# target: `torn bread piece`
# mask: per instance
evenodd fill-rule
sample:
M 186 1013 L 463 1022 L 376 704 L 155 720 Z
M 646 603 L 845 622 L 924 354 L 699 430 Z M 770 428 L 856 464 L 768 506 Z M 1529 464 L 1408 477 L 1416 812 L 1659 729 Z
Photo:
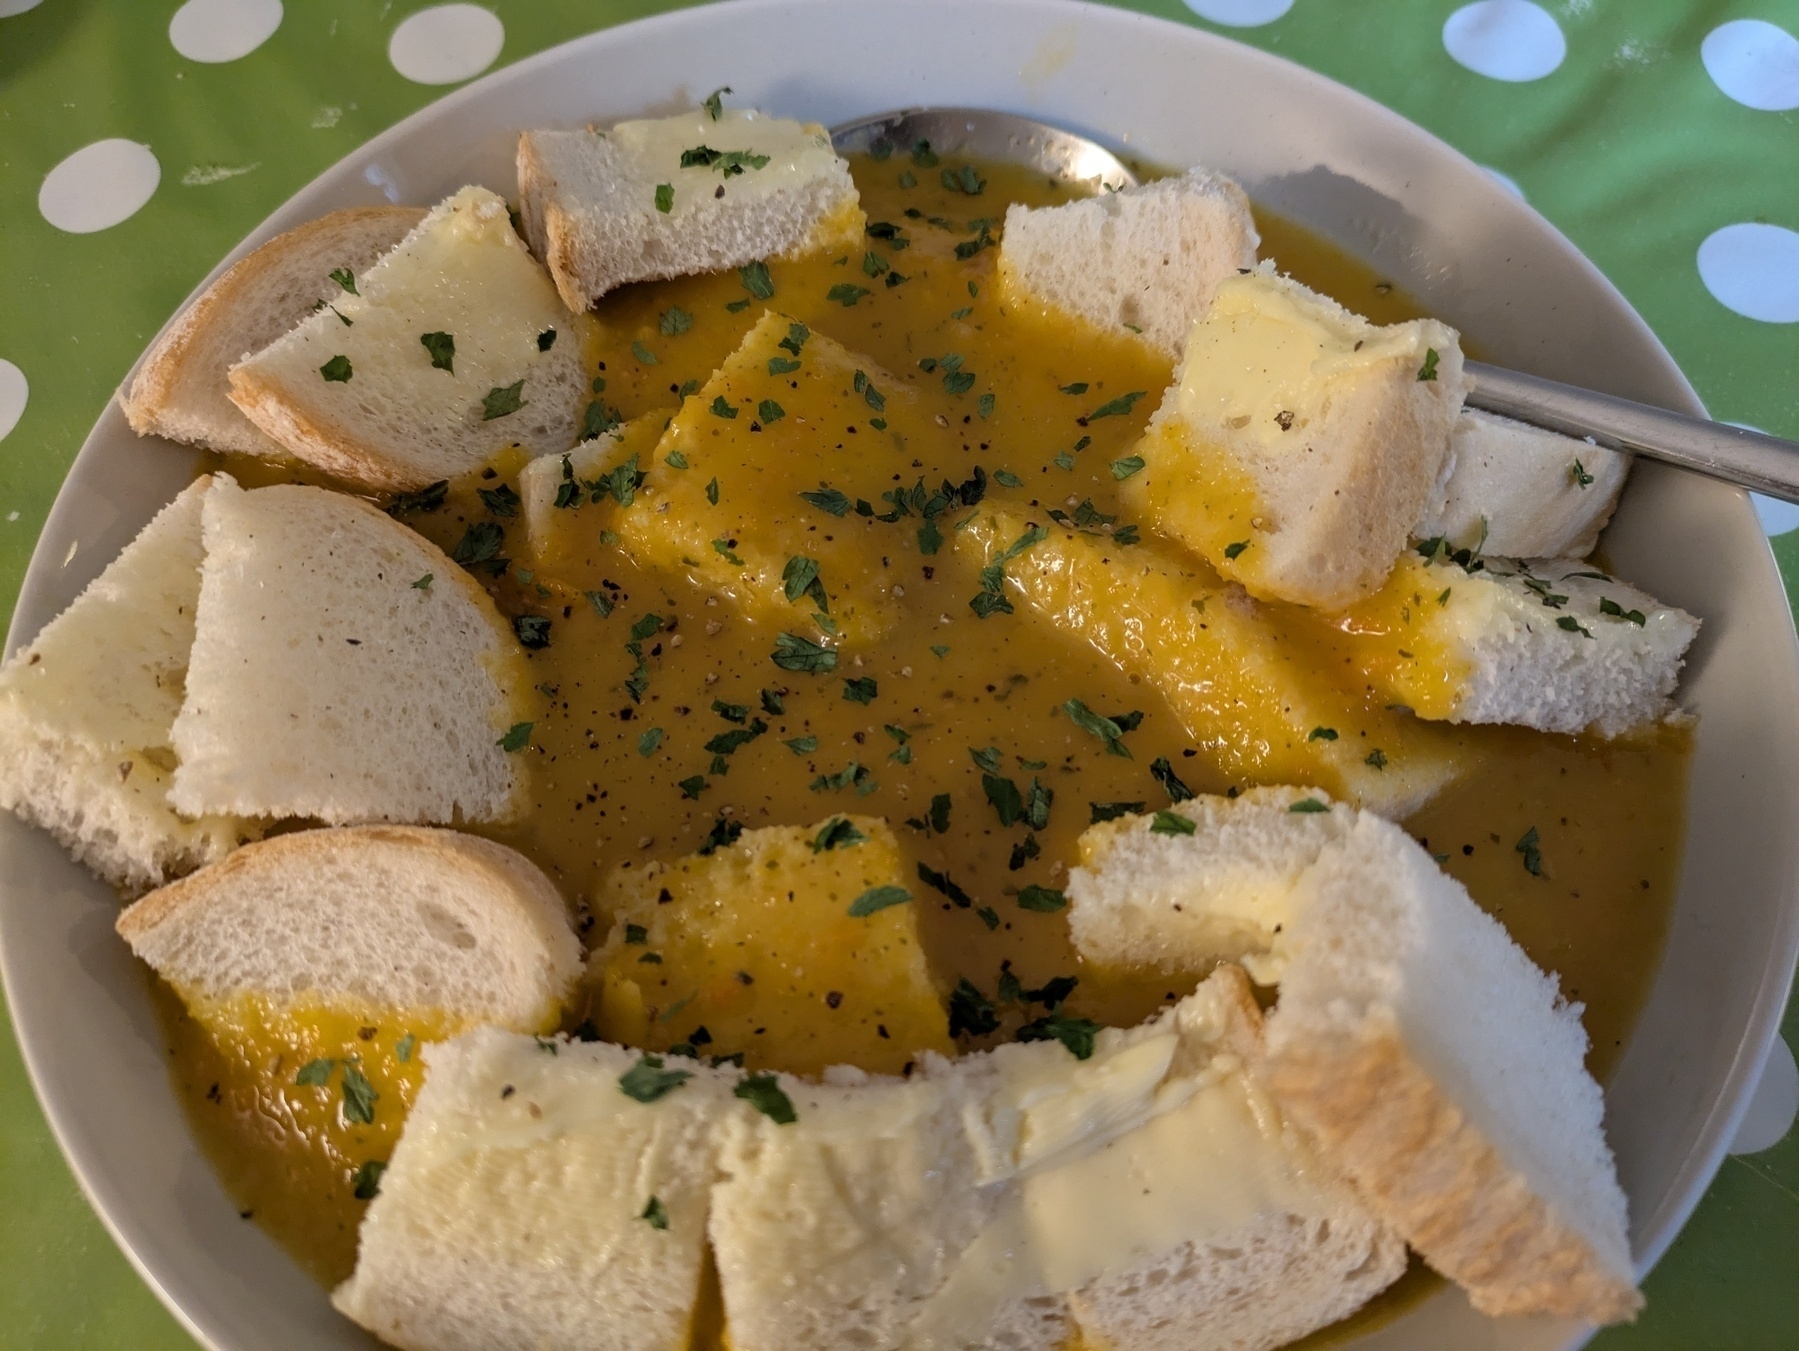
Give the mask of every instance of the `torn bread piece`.
M 526 463 L 519 473 L 518 486 L 526 532 L 527 547 L 538 566 L 550 568 L 579 557 L 585 546 L 616 524 L 613 514 L 633 492 L 637 474 L 651 469 L 657 444 L 671 419 L 669 410 L 657 410 L 608 428 L 561 455 L 540 456 Z
M 1616 505 L 1630 469 L 1632 456 L 1479 410 L 1464 407 L 1456 421 L 1444 471 L 1411 535 L 1420 539 L 1443 538 L 1455 549 L 1466 549 L 1512 558 L 1582 558 L 1591 552 Z
M 1255 265 L 1259 237 L 1244 192 L 1232 179 L 1201 167 L 1183 174 L 1051 207 L 1032 208 L 1016 203 L 1007 208 L 998 264 L 1000 284 L 1011 307 L 1046 306 L 1074 315 L 1108 332 L 1134 331 L 1169 358 L 1178 361 L 1193 324 L 1208 310 L 1219 282 Z
M 428 1013 L 465 1026 L 486 1023 L 536 1033 L 554 1027 L 564 999 L 580 970 L 581 950 L 560 895 L 542 871 L 516 851 L 480 838 L 446 830 L 397 825 L 303 830 L 248 845 L 222 861 L 148 895 L 121 914 L 116 927 L 135 953 L 180 993 L 196 1017 L 247 999 L 275 1004 Z
M 1460 723 L 1502 723 L 1572 734 L 1588 731 L 1610 738 L 1667 719 L 1685 655 L 1701 621 L 1577 560 L 1481 558 L 1438 544 L 1402 557 L 1382 591 L 1336 616 L 1301 618 L 1327 639 L 1333 667 L 1352 670 L 1375 701 L 1404 704 L 1422 718 Z
M 846 161 L 836 155 L 828 132 L 820 125 L 716 106 L 664 118 L 620 122 L 607 130 L 529 131 L 520 136 L 517 158 L 522 220 L 533 249 L 547 264 L 565 304 L 577 312 L 622 283 L 716 271 L 771 258 L 796 257 L 829 247 L 860 244 L 865 221 Z
M 341 209 L 277 236 L 232 266 L 177 318 L 149 349 L 119 400 L 132 430 L 221 451 L 265 458 L 285 458 L 285 448 L 247 419 L 230 399 L 228 369 L 246 356 L 270 345 L 310 315 L 356 291 L 358 277 L 418 224 L 426 212 L 414 207 L 378 206 Z
M 330 824 L 382 821 L 424 824 L 500 819 L 512 809 L 521 780 L 518 759 L 499 744 L 513 721 L 512 693 L 531 685 L 511 631 L 486 593 L 439 549 L 363 500 L 309 486 L 279 485 L 248 491 L 219 474 L 206 495 L 203 516 L 205 559 L 184 701 L 171 733 L 178 761 L 169 800 L 183 813 L 311 817 Z
M 1290 862 L 1298 862 L 1323 837 L 1313 862 L 1282 892 L 1287 867 L 1267 867 L 1280 817 L 1268 814 L 1269 797 L 1182 805 L 1188 817 L 1242 815 L 1245 831 L 1194 832 L 1193 853 L 1214 846 L 1239 853 L 1234 866 L 1258 872 L 1273 884 L 1258 919 L 1226 904 L 1219 917 L 1232 941 L 1216 947 L 1216 930 L 1195 922 L 1191 912 L 1219 904 L 1211 879 L 1234 864 L 1214 860 L 1194 869 L 1194 885 L 1180 894 L 1174 856 L 1162 862 L 1170 904 L 1132 905 L 1125 896 L 1142 872 L 1143 845 L 1125 831 L 1093 839 L 1067 890 L 1078 943 L 1088 958 L 1111 961 L 1148 940 L 1140 933 L 1124 941 L 1124 926 L 1156 926 L 1173 961 L 1199 971 L 1236 949 L 1258 921 L 1280 979 L 1279 1001 L 1267 1020 L 1265 1053 L 1253 1070 L 1280 1107 L 1308 1132 L 1325 1161 L 1351 1179 L 1363 1200 L 1441 1272 L 1466 1288 L 1476 1308 L 1493 1315 L 1553 1314 L 1605 1323 L 1632 1317 L 1639 1306 L 1627 1236 L 1626 1203 L 1603 1132 L 1602 1092 L 1584 1068 L 1588 1041 L 1579 1013 L 1494 920 L 1400 828 L 1368 812 L 1319 828 L 1324 811 L 1289 812 Z M 1329 802 L 1313 790 L 1288 788 L 1292 802 Z
M 1466 764 L 1448 731 L 1359 696 L 1265 622 L 1265 608 L 1200 564 L 1150 540 L 1121 546 L 1103 532 L 1044 527 L 1015 512 L 984 508 L 953 535 L 952 549 L 970 574 L 971 607 L 990 623 L 1007 623 L 1015 598 L 1042 620 L 1104 655 L 1130 676 L 1148 681 L 1166 697 L 1198 751 L 1230 782 L 1289 779 L 1317 782 L 1358 803 L 1399 816 L 1412 812 L 1461 775 Z
M 705 1264 L 707 1216 L 723 1124 L 752 1110 L 734 1095 L 739 1073 L 609 1045 L 524 1036 L 486 1028 L 425 1048 L 426 1082 L 361 1227 L 356 1269 L 331 1297 L 338 1310 L 401 1351 L 487 1351 L 500 1347 L 579 1347 L 594 1351 L 686 1351 Z
M 932 420 L 915 388 L 803 323 L 769 311 L 696 394 L 685 399 L 660 442 L 634 506 L 616 513 L 615 528 L 624 547 L 643 564 L 723 595 L 746 613 L 827 646 L 868 644 L 892 629 L 902 610 L 884 557 L 892 552 L 892 522 L 903 514 L 918 520 L 920 547 L 934 553 L 945 541 L 946 512 L 960 504 L 960 486 L 895 479 L 895 463 L 909 463 L 923 446 L 954 436 Z M 985 475 L 967 484 L 972 501 Z
M 47 831 L 94 873 L 132 895 L 219 858 L 260 831 L 260 826 L 223 813 L 183 819 L 168 802 L 168 788 L 177 763 L 171 735 L 185 687 L 201 583 L 202 505 L 212 481 L 202 476 L 165 507 L 87 588 L 0 669 L 0 807 Z
M 906 1081 L 835 1071 L 822 1086 L 774 1075 L 796 1115 L 790 1124 L 753 1116 L 731 1122 L 711 1222 L 732 1342 L 737 1351 L 825 1351 L 845 1345 L 1055 1351 L 1078 1333 L 1089 1343 L 1133 1351 L 1267 1351 L 1347 1314 L 1401 1273 L 1405 1248 L 1325 1172 L 1243 1073 L 1257 1042 L 1258 1013 L 1241 973 L 1227 968 L 1171 1011 L 1136 1029 L 1095 1031 L 1089 1023 L 1069 1040 L 1009 1045 L 949 1062 L 932 1056 Z
M 402 241 L 356 279 L 357 293 L 346 293 L 269 345 L 238 362 L 230 371 L 231 399 L 248 418 L 293 455 L 351 484 L 380 490 L 413 490 L 474 468 L 504 447 L 517 444 L 533 454 L 563 452 L 576 441 L 589 400 L 586 348 L 592 321 L 565 308 L 513 229 L 505 201 L 483 187 L 466 187 L 434 208 Z
M 1444 464 L 1465 387 L 1456 332 L 1431 319 L 1378 327 L 1263 264 L 1248 274 L 1224 279 L 1211 307 L 1189 334 L 1182 364 L 1136 451 L 1145 467 L 1124 481 L 1125 501 L 1145 513 L 1155 529 L 1197 551 L 1225 576 L 1259 597 L 1327 609 L 1340 608 L 1379 589 L 1423 511 Z

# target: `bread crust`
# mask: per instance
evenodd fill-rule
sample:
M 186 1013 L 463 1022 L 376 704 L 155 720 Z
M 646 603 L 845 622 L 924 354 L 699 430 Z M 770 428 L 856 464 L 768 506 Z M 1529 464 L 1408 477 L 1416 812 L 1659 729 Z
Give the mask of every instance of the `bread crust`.
M 1359 1032 L 1312 1031 L 1274 1046 L 1258 1069 L 1273 1096 L 1316 1141 L 1323 1155 L 1343 1170 L 1370 1209 L 1403 1234 L 1428 1263 L 1466 1289 L 1475 1308 L 1492 1316 L 1554 1314 L 1603 1324 L 1634 1319 L 1644 1301 L 1626 1275 L 1612 1271 L 1588 1241 L 1566 1224 L 1506 1161 L 1408 1052 L 1390 1015 L 1374 1015 Z
M 231 438 L 216 430 L 212 436 L 195 437 L 191 429 L 171 426 L 170 407 L 181 384 L 226 374 L 202 369 L 209 340 L 230 329 L 258 288 L 290 268 L 295 255 L 328 247 L 332 240 L 362 241 L 373 235 L 390 234 L 389 246 L 404 237 L 426 214 L 420 207 L 378 206 L 341 209 L 282 233 L 236 263 L 187 308 L 151 347 L 127 386 L 120 391 L 118 402 L 136 433 L 192 441 L 217 451 L 282 456 L 280 443 L 262 440 L 267 434 L 254 426 L 244 426 L 242 438 Z
M 280 445 L 284 454 L 291 454 L 349 484 L 380 491 L 412 491 L 437 480 L 430 474 L 411 471 L 325 422 L 311 418 L 304 411 L 283 397 L 281 387 L 240 366 L 229 371 L 230 399 L 255 426 Z

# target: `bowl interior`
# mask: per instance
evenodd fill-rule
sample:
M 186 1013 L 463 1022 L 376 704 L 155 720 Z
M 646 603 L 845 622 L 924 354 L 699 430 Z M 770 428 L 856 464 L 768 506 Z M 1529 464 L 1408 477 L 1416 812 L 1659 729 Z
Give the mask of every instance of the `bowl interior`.
M 1238 177 L 1253 197 L 1366 259 L 1479 342 L 1495 362 L 1688 411 L 1702 411 L 1670 358 L 1622 298 L 1555 230 L 1472 163 L 1381 107 L 1294 65 L 1194 29 L 1071 0 L 910 0 L 740 0 L 599 32 L 493 74 L 411 117 L 316 179 L 263 224 L 238 251 L 333 208 L 386 200 L 428 205 L 469 181 L 513 192 L 512 147 L 517 130 L 675 111 L 728 83 L 742 102 L 829 125 L 906 105 L 974 105 L 1042 117 L 1154 163 L 1211 165 Z M 1662 970 L 1607 1095 L 1608 1129 L 1632 1208 L 1632 1241 L 1641 1269 L 1660 1256 L 1717 1168 L 1784 1005 L 1798 947 L 1799 657 L 1778 572 L 1742 491 L 1641 463 L 1604 544 L 1623 576 L 1705 619 L 1681 692 L 1700 717 L 1680 891 Z M 88 1195 L 140 1271 L 201 1342 L 224 1351 L 271 1345 L 319 1350 L 373 1345 L 265 1235 L 241 1219 L 195 1147 L 166 1076 L 164 1052 L 140 972 L 112 931 L 116 901 L 46 839 L 9 818 L 0 819 L 0 961 L 16 1028 L 43 1105 Z M 61 609 L 194 473 L 192 451 L 132 436 L 116 407 L 107 408 L 75 462 L 32 561 L 8 642 L 15 646 Z M 1550 1320 L 1488 1320 L 1450 1290 L 1356 1344 L 1366 1351 L 1435 1351 L 1442 1347 L 1545 1351 L 1578 1344 L 1584 1329 Z

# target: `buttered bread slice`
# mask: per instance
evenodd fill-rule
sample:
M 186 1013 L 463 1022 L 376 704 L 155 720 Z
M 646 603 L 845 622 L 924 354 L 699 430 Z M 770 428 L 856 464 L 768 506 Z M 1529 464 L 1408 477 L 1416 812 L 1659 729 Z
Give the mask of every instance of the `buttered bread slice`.
M 1184 174 L 1051 207 L 1008 206 L 1000 248 L 999 277 L 1010 307 L 1046 306 L 1076 316 L 1110 333 L 1134 331 L 1172 360 L 1179 360 L 1193 323 L 1208 310 L 1220 281 L 1254 265 L 1259 238 L 1244 191 L 1228 177 L 1197 167 Z
M 512 633 L 484 591 L 440 550 L 365 501 L 311 486 L 279 485 L 248 491 L 219 474 L 206 494 L 203 511 L 205 557 L 184 700 L 171 732 L 177 759 L 170 800 L 181 813 L 309 817 L 332 824 L 387 821 L 425 824 L 497 819 L 511 810 L 520 781 L 518 758 L 501 744 L 514 721 L 512 695 L 529 687 Z
M 615 513 L 622 508 L 621 497 L 633 496 L 633 490 L 615 491 L 617 482 L 635 483 L 637 474 L 650 472 L 657 444 L 670 419 L 668 411 L 654 411 L 612 427 L 561 455 L 540 456 L 526 463 L 519 472 L 518 486 L 528 547 L 537 565 L 551 569 L 574 558 L 606 530 L 616 527 Z
M 1223 574 L 1258 597 L 1335 610 L 1379 589 L 1441 475 L 1465 388 L 1457 333 L 1432 319 L 1378 327 L 1262 264 L 1251 273 L 1226 279 L 1188 338 L 1183 362 L 1137 450 L 1146 466 L 1123 484 L 1126 500 L 1145 512 L 1158 530 L 1196 550 Z
M 202 505 L 213 480 L 202 476 L 162 510 L 76 600 L 0 669 L 0 807 L 47 831 L 93 872 L 128 893 L 140 892 L 221 857 L 237 844 L 260 833 L 259 826 L 222 813 L 184 819 L 169 805 L 168 790 L 176 762 L 171 730 L 181 706 L 201 585 Z
M 180 315 L 148 351 L 119 402 L 134 431 L 239 454 L 278 459 L 286 454 L 284 447 L 248 420 L 230 400 L 228 369 L 249 354 L 265 348 L 310 315 L 357 292 L 357 278 L 419 223 L 425 211 L 414 207 L 380 206 L 342 209 L 281 234 L 236 263 Z
M 565 451 L 577 440 L 589 401 L 585 351 L 590 321 L 566 309 L 512 227 L 506 202 L 486 188 L 467 187 L 434 208 L 400 243 L 354 280 L 356 286 L 267 346 L 238 362 L 230 371 L 231 399 L 249 419 L 292 454 L 347 482 L 374 489 L 416 489 L 475 467 L 506 446 L 518 445 L 535 454 Z
M 837 156 L 825 128 L 748 110 L 722 109 L 715 97 L 706 107 L 666 118 L 620 122 L 607 130 L 529 131 L 521 135 L 517 156 L 521 213 L 532 248 L 547 264 L 565 304 L 578 312 L 621 283 L 722 270 L 765 259 L 796 257 L 828 247 L 860 245 L 865 220 L 846 161 Z
M 361 1228 L 356 1272 L 332 1294 L 338 1310 L 401 1351 L 486 1351 L 511 1347 L 582 1348 L 586 1351 L 686 1351 L 705 1260 L 707 1218 L 722 1126 L 752 1109 L 734 1093 L 739 1074 L 614 1046 L 516 1035 L 489 1028 L 426 1048 L 427 1078 Z
M 1110 823 L 1089 832 L 1067 889 L 1076 944 L 1089 961 L 1125 962 L 1149 944 L 1163 969 L 1201 971 L 1231 953 L 1254 947 L 1281 988 L 1253 1074 L 1374 1212 L 1491 1315 L 1553 1314 L 1604 1323 L 1630 1318 L 1639 1307 L 1626 1228 L 1626 1203 L 1603 1131 L 1602 1093 L 1584 1067 L 1588 1041 L 1579 1013 L 1495 921 L 1400 828 L 1374 815 L 1335 807 L 1316 791 L 1286 787 L 1230 801 L 1201 799 L 1122 827 Z M 1156 826 L 1160 815 L 1193 822 L 1192 832 Z M 1249 886 L 1218 885 L 1234 873 Z

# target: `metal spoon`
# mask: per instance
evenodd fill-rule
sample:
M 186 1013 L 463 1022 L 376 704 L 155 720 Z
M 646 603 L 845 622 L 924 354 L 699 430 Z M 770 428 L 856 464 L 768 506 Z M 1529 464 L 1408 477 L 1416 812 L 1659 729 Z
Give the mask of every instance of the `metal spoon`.
M 1467 405 L 1610 448 L 1632 452 L 1791 502 L 1799 502 L 1799 443 L 1678 413 L 1470 360 L 1464 366 L 1472 381 Z M 842 154 L 909 155 L 922 140 L 938 155 L 959 153 L 1027 165 L 1058 179 L 1117 190 L 1138 183 L 1136 175 L 1112 153 L 1090 139 L 1028 118 L 981 109 L 927 108 L 896 111 L 843 124 L 831 131 L 836 148 Z

